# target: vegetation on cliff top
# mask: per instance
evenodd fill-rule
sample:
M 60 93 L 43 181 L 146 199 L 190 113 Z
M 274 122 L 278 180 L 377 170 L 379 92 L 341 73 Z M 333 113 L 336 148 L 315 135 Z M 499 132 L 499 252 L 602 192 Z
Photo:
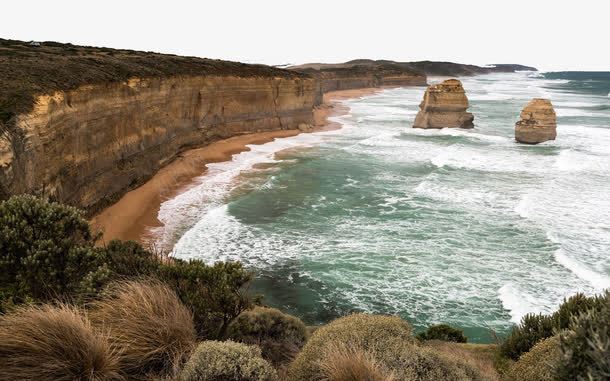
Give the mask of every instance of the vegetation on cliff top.
M 53 92 L 59 90 L 71 90 L 85 84 L 96 84 L 110 82 L 120 82 L 135 77 L 162 77 L 182 75 L 186 76 L 203 75 L 229 75 L 241 77 L 271 77 L 294 78 L 304 75 L 295 72 L 264 65 L 258 65 L 227 61 L 130 50 L 83 46 L 53 42 L 30 43 L 21 41 L 0 39 L 0 122 L 7 122 L 17 113 L 30 111 L 35 95 Z
M 312 74 L 334 71 L 342 72 L 370 70 L 371 66 L 383 70 L 393 70 L 397 72 L 409 73 L 423 75 L 462 76 L 468 76 L 480 74 L 511 72 L 519 70 L 530 70 L 535 71 L 535 68 L 516 64 L 500 64 L 489 66 L 479 66 L 449 62 L 429 61 L 401 62 L 386 60 L 357 59 L 343 63 L 333 64 L 311 63 L 289 67 L 289 69 Z

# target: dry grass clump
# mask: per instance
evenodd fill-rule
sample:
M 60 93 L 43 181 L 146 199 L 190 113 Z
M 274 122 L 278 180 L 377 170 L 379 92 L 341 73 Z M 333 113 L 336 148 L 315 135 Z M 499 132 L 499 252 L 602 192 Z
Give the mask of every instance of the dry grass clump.
M 398 380 L 418 380 L 422 381 L 451 380 L 480 380 L 484 379 L 476 369 L 461 361 L 443 356 L 428 348 L 420 346 L 411 335 L 411 327 L 404 321 L 397 317 L 357 314 L 338 319 L 319 329 L 314 333 L 290 367 L 289 372 L 289 380 L 294 381 L 306 381 L 313 380 L 326 376 L 321 366 L 326 361 L 325 356 L 334 345 L 344 345 L 356 351 L 363 351 L 369 354 L 379 364 L 393 373 Z
M 122 371 L 129 379 L 146 378 L 152 376 L 174 374 L 177 368 L 183 362 L 195 345 L 196 335 L 191 312 L 182 304 L 174 292 L 163 284 L 153 281 L 143 282 L 132 281 L 117 283 L 111 286 L 103 298 L 93 303 L 90 314 L 93 323 L 109 332 L 111 344 L 120 353 L 119 362 Z
M 223 380 L 240 381 L 278 381 L 277 373 L 269 363 L 261 357 L 260 348 L 230 341 L 223 342 L 215 341 L 205 341 L 200 344 L 193 353 L 180 374 L 179 380 L 184 381 L 219 381 Z
M 384 367 L 385 366 L 375 359 L 372 354 L 364 350 L 337 343 L 333 343 L 327 347 L 324 356 L 319 363 L 322 375 L 321 381 L 397 381 L 393 373 Z
M 486 379 L 494 381 L 499 380 L 499 375 L 494 363 L 497 351 L 497 345 L 491 344 L 474 344 L 458 343 L 436 340 L 426 341 L 424 345 L 431 348 L 438 353 L 446 357 L 467 363 L 472 367 L 478 370 L 482 376 Z
M 86 317 L 73 307 L 62 305 L 56 306 L 46 305 L 37 307 L 25 307 L 0 317 L 0 380 L 7 381 L 12 380 L 63 381 L 86 380 L 97 381 L 122 380 L 118 373 L 118 359 L 106 338 L 94 331 Z
M 562 358 L 560 342 L 559 336 L 553 336 L 537 343 L 530 351 L 523 354 L 518 361 L 513 364 L 505 376 L 505 380 L 510 381 L 551 381 L 557 379 L 555 376 L 556 370 Z
M 260 347 L 264 358 L 275 365 L 280 365 L 291 361 L 304 345 L 308 337 L 308 333 L 307 328 L 299 318 L 283 313 L 275 308 L 257 307 L 253 309 L 243 312 L 229 325 L 228 332 L 228 337 L 232 340 L 239 342 L 256 345 Z

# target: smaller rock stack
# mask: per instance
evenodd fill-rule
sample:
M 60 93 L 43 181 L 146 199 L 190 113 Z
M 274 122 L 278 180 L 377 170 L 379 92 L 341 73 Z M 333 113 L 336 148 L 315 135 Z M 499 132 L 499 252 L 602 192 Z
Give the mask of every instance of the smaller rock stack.
M 556 115 L 550 99 L 534 98 L 524 107 L 520 115 L 521 120 L 518 121 L 515 126 L 515 138 L 517 142 L 529 144 L 536 144 L 550 140 L 555 140 L 556 136 Z
M 456 79 L 450 79 L 442 82 L 442 83 L 429 86 L 424 94 L 424 98 L 420 105 L 420 110 L 417 114 L 413 128 L 470 128 L 474 127 L 473 123 L 474 117 L 472 114 L 466 111 L 469 105 L 462 83 Z

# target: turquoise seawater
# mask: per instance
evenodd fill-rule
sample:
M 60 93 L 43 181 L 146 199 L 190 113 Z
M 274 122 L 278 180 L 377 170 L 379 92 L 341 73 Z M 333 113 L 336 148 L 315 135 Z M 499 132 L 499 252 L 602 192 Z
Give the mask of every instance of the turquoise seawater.
M 252 290 L 265 295 L 265 302 L 300 317 L 309 324 L 320 324 L 353 311 L 401 315 L 419 329 L 438 322 L 461 327 L 473 342 L 490 342 L 489 328 L 503 334 L 527 312 L 551 312 L 564 297 L 579 291 L 592 294 L 610 286 L 610 74 L 554 73 L 514 73 L 462 78 L 475 118 L 475 129 L 418 130 L 411 127 L 425 88 L 400 88 L 345 102 L 352 111 L 338 120 L 345 126 L 340 130 L 280 139 L 234 156 L 231 162 L 209 165 L 208 173 L 178 196 L 163 203 L 159 216 L 165 227 L 151 232 L 161 244 L 173 246 L 173 255 L 182 258 L 201 258 L 207 261 L 240 260 L 257 275 Z M 514 143 L 514 125 L 523 106 L 533 97 L 551 98 L 558 116 L 558 140 L 535 146 Z

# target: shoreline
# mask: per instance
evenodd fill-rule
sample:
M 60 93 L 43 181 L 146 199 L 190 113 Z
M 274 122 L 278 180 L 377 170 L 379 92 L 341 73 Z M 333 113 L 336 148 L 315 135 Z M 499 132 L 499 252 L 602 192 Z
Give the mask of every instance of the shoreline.
M 292 137 L 306 132 L 295 129 L 259 132 L 240 135 L 217 141 L 205 146 L 188 150 L 180 154 L 172 161 L 163 167 L 150 179 L 143 184 L 122 196 L 118 201 L 96 214 L 90 221 L 94 231 L 103 233 L 98 245 L 102 245 L 114 239 L 132 240 L 142 243 L 142 239 L 149 228 L 161 227 L 162 223 L 157 218 L 158 212 L 162 203 L 190 188 L 196 178 L 206 174 L 206 164 L 230 161 L 235 154 L 250 150 L 249 145 L 258 145 L 267 143 L 279 138 Z M 329 121 L 329 117 L 345 115 L 349 112 L 349 108 L 343 105 L 341 101 L 374 94 L 383 90 L 381 87 L 360 89 L 335 91 L 324 94 L 323 104 L 314 109 L 314 132 L 333 130 L 342 128 L 340 123 Z

